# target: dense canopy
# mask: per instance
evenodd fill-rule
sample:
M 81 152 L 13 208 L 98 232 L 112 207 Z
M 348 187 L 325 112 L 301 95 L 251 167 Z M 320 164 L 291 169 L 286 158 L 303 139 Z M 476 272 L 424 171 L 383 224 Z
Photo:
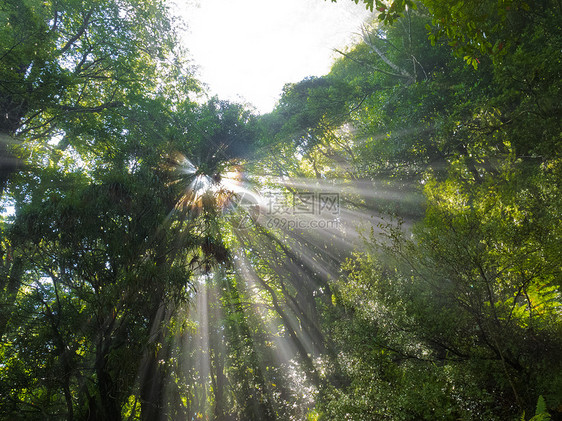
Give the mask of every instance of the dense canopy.
M 273 112 L 258 116 L 250 106 L 208 97 L 194 75 L 188 53 L 180 47 L 180 24 L 163 0 L 0 0 L 0 375 L 0 420 L 455 420 L 562 420 L 562 7 L 557 0 L 409 1 L 363 1 L 376 15 L 361 28 L 362 39 L 340 53 L 329 73 L 286 85 Z

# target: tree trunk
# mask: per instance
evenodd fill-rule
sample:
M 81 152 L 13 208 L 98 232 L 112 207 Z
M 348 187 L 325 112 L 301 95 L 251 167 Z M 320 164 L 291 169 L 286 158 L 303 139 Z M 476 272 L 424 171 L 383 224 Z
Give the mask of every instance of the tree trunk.
M 98 343 L 95 367 L 96 371 L 99 396 L 99 403 L 91 399 L 90 406 L 93 402 L 96 408 L 90 408 L 90 415 L 89 420 L 96 421 L 121 421 L 121 415 L 120 406 L 117 398 L 118 394 L 117 388 L 111 376 L 107 371 L 106 362 L 108 355 L 108 344 L 101 339 Z

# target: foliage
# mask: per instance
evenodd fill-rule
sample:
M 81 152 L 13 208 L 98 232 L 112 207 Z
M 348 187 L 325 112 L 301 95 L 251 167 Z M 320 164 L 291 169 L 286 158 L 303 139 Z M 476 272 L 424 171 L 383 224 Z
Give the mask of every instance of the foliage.
M 426 26 L 432 43 L 441 38 L 446 38 L 457 54 L 476 69 L 485 56 L 497 62 L 518 47 L 527 38 L 527 29 L 541 27 L 545 30 L 550 25 L 544 25 L 546 19 L 555 25 L 560 26 L 554 19 L 560 11 L 560 4 L 554 1 L 524 1 L 512 0 L 471 2 L 462 0 L 449 1 L 431 0 L 410 1 L 406 0 L 383 1 L 379 0 L 362 0 L 367 8 L 378 12 L 378 19 L 389 26 L 413 10 L 426 8 L 431 17 L 431 23 Z
M 177 24 L 161 1 L 4 1 L 0 7 L 0 155 L 3 205 L 13 204 L 13 213 L 0 216 L 0 417 L 4 419 L 355 420 L 481 419 L 559 419 L 562 406 L 561 344 L 562 162 L 560 155 L 560 6 L 555 2 L 363 1 L 379 15 L 363 27 L 362 40 L 344 51 L 329 74 L 286 85 L 274 112 L 258 117 L 242 105 L 214 98 L 193 102 L 200 90 L 177 40 Z M 313 229 L 277 224 L 286 214 L 263 200 L 277 196 L 294 200 L 303 192 L 313 197 L 326 192 L 339 192 L 335 228 Z
M 283 143 L 299 147 L 299 166 L 279 175 L 306 176 L 319 180 L 339 178 L 343 202 L 356 211 L 392 213 L 404 219 L 403 232 L 392 225 L 374 226 L 367 241 L 369 250 L 349 260 L 339 281 L 332 284 L 334 306 L 321 306 L 324 331 L 339 352 L 340 374 L 349 380 L 344 387 L 327 387 L 319 397 L 317 408 L 324 419 L 505 419 L 506 414 L 516 419 L 523 411 L 531 414 L 539 396 L 543 396 L 552 412 L 559 408 L 561 362 L 556 351 L 560 346 L 560 185 L 559 180 L 560 112 L 551 95 L 559 96 L 559 52 L 551 51 L 547 39 L 558 39 L 561 26 L 553 21 L 556 5 L 539 5 L 540 13 L 529 15 L 526 7 L 516 8 L 499 17 L 473 5 L 451 9 L 442 2 L 425 2 L 418 12 L 402 7 L 403 15 L 391 26 L 365 28 L 362 42 L 342 54 L 323 83 L 339 88 L 338 108 L 326 108 L 327 113 L 311 119 L 310 110 L 324 109 L 315 94 L 322 91 L 305 80 L 299 96 L 288 86 L 277 110 L 264 120 L 276 128 L 275 148 L 280 151 Z M 486 44 L 496 36 L 513 43 L 504 50 Z M 440 19 L 445 12 L 464 24 L 453 29 Z M 439 35 L 426 39 L 431 19 Z M 472 54 L 486 54 L 475 67 Z M 513 80 L 529 80 L 531 85 L 513 84 Z M 488 28 L 486 40 L 481 37 L 480 28 Z M 420 207 L 419 192 L 423 191 L 425 205 Z M 544 78 L 527 78 L 538 71 Z M 387 191 L 400 193 L 388 199 Z M 475 33 L 474 22 L 483 22 Z M 439 37 L 447 34 L 449 44 Z

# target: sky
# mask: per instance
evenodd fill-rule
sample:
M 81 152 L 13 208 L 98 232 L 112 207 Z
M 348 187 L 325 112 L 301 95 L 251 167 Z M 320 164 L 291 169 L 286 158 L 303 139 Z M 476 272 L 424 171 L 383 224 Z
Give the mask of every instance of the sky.
M 175 0 L 177 13 L 188 23 L 188 29 L 183 39 L 195 64 L 198 68 L 198 78 L 207 85 L 210 93 L 224 99 L 252 103 L 261 114 L 271 111 L 279 97 L 285 83 L 297 82 L 308 76 L 318 76 L 327 74 L 337 54 L 332 49 L 342 49 L 356 39 L 362 23 L 369 15 L 362 2 L 358 6 L 351 0 L 340 0 L 336 3 L 326 0 Z

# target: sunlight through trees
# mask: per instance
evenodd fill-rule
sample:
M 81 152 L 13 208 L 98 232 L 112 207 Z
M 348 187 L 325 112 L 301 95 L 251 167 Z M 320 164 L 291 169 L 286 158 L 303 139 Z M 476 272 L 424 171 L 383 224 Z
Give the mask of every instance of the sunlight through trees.
M 178 24 L 163 1 L 4 0 L 0 5 L 0 356 L 0 419 L 11 420 L 452 420 L 562 420 L 562 306 L 561 9 L 557 1 L 452 1 L 363 1 L 378 14 L 362 27 L 362 40 L 342 51 L 328 74 L 287 84 L 273 112 L 257 116 L 248 106 L 206 97 L 178 40 Z

